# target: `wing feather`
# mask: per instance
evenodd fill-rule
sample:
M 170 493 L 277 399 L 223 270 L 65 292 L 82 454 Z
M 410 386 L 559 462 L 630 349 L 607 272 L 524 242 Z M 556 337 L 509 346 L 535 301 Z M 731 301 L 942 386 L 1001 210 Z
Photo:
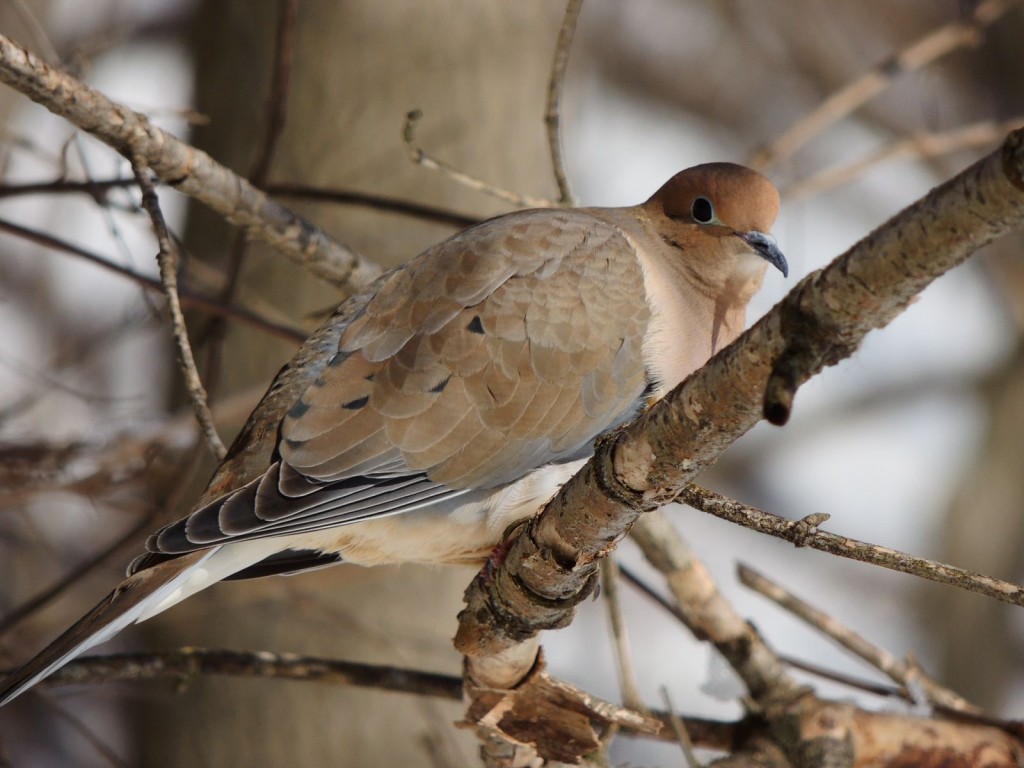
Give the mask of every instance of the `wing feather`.
M 506 484 L 545 464 L 575 460 L 591 453 L 593 438 L 631 417 L 640 406 L 647 381 L 640 347 L 650 319 L 641 268 L 626 239 L 614 227 L 582 211 L 536 211 L 513 214 L 470 229 L 429 250 L 383 279 L 347 313 L 336 351 L 280 424 L 279 458 L 263 476 L 223 496 L 153 536 L 148 546 L 156 553 L 177 553 L 237 540 L 307 532 L 446 503 Z

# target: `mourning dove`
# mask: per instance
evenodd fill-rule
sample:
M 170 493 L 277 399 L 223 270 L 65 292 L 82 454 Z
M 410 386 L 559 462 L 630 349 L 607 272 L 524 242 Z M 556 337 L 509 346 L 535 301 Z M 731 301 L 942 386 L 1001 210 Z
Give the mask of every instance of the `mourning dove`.
M 641 206 L 520 211 L 478 224 L 427 250 L 343 305 L 327 325 L 313 335 L 270 387 L 193 513 L 153 534 L 121 585 L 58 640 L 4 680 L 0 703 L 8 701 L 80 653 L 220 580 L 294 571 L 341 561 L 365 565 L 400 562 L 481 564 L 501 541 L 507 526 L 536 513 L 592 454 L 594 438 L 626 422 L 696 369 L 743 330 L 747 303 L 760 286 L 768 263 L 787 273 L 786 261 L 769 233 L 780 205 L 777 191 L 763 175 L 740 166 L 715 162 L 679 172 Z

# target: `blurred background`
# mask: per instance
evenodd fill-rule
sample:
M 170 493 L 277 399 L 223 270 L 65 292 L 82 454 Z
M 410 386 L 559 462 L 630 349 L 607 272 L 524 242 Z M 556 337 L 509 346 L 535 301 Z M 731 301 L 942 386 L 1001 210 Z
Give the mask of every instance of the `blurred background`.
M 771 273 L 751 312 L 760 316 L 805 274 L 823 265 L 894 213 L 992 148 L 1024 114 L 1024 16 L 1019 3 L 918 0 L 842 4 L 813 0 L 768 4 L 754 0 L 585 0 L 570 60 L 561 115 L 568 176 L 583 204 L 618 205 L 642 201 L 676 170 L 713 159 L 760 164 L 784 192 L 783 212 L 774 231 L 792 266 L 789 280 Z M 422 109 L 416 141 L 438 158 L 502 187 L 537 196 L 555 196 L 542 120 L 549 73 L 564 6 L 552 0 L 391 0 L 221 0 L 2 0 L 0 30 L 261 184 L 304 184 L 395 197 L 485 218 L 510 207 L 409 161 L 400 138 L 405 113 Z M 112 588 L 150 530 L 187 511 L 214 467 L 183 394 L 161 295 L 69 251 L 67 245 L 148 278 L 156 276 L 155 243 L 133 187 L 77 184 L 131 177 L 125 160 L 8 88 L 0 90 L 0 620 L 0 668 L 26 659 Z M 829 512 L 828 530 L 1021 582 L 1024 504 L 1023 236 L 1008 237 L 936 283 L 889 328 L 871 335 L 857 355 L 804 386 L 785 429 L 761 425 L 731 448 L 701 483 L 789 518 Z M 472 765 L 475 741 L 453 727 L 460 705 L 382 692 L 294 682 L 201 678 L 177 690 L 167 682 L 39 690 L 0 712 L 0 766 Z M 771 540 L 678 506 L 667 511 L 733 601 L 781 653 L 874 681 L 878 674 L 736 583 L 735 563 L 746 561 L 897 655 L 911 654 L 943 682 L 996 713 L 1019 718 L 1024 704 L 1020 609 Z M 449 643 L 471 569 L 337 568 L 304 575 L 218 585 L 102 649 L 208 647 L 292 652 L 458 673 L 461 662 Z M 164 188 L 160 203 L 184 249 L 183 286 L 249 309 L 279 326 L 310 332 L 341 296 L 258 244 L 246 244 L 218 217 Z M 664 685 L 683 714 L 729 719 L 742 713 L 724 664 L 655 605 L 627 588 L 625 604 L 640 683 L 651 707 Z M 247 321 L 192 310 L 189 329 L 223 435 L 229 440 L 297 342 Z M 399 263 L 455 231 L 443 224 L 353 206 L 287 200 L 335 236 L 386 267 Z M 605 609 L 598 599 L 585 604 L 573 626 L 543 639 L 553 673 L 608 699 L 619 699 Z M 800 119 L 878 65 L 879 94 L 851 113 L 824 122 L 819 133 L 776 144 Z M 676 747 L 619 737 L 610 754 L 615 765 L 682 765 Z M 906 73 L 914 43 L 967 18 L 986 22 L 951 34 L 950 52 Z M 275 44 L 288 11 L 293 44 L 284 100 L 271 98 Z M 806 677 L 822 693 L 888 709 L 903 705 Z M 619 549 L 622 561 L 660 588 L 628 541 Z M 284 126 L 268 141 L 268 103 Z M 68 181 L 29 195 L 19 185 Z

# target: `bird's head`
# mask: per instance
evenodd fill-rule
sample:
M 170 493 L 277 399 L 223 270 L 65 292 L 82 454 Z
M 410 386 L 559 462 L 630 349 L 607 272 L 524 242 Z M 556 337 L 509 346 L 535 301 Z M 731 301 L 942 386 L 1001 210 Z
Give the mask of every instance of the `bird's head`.
M 768 179 L 756 171 L 731 163 L 710 163 L 693 167 L 676 174 L 657 191 L 643 206 L 656 225 L 666 243 L 684 252 L 686 258 L 700 261 L 689 266 L 704 278 L 715 277 L 724 282 L 738 278 L 763 276 L 765 261 L 788 275 L 788 265 L 770 232 L 779 210 L 779 193 Z

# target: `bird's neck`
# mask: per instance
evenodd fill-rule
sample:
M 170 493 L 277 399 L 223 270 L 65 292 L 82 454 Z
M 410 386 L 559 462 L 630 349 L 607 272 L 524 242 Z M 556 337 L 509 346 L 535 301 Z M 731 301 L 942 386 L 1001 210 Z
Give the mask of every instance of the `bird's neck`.
M 652 318 L 643 344 L 646 367 L 657 383 L 655 395 L 661 397 L 706 362 L 712 355 L 735 339 L 745 327 L 747 304 L 760 285 L 764 272 L 763 266 L 754 264 L 750 272 L 743 271 L 728 280 L 725 285 L 706 285 L 698 273 L 687 270 L 687 261 L 664 242 L 640 209 L 594 209 L 594 214 L 616 226 L 631 244 L 643 271 L 646 298 L 651 308 Z

